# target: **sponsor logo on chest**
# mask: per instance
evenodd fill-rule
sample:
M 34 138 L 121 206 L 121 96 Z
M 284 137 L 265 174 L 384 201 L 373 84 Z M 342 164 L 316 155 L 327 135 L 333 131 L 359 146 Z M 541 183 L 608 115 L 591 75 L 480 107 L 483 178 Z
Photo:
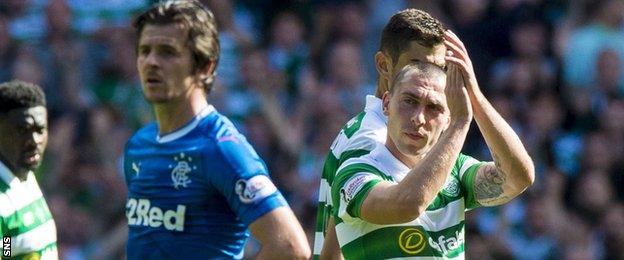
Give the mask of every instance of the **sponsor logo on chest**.
M 143 226 L 156 228 L 163 227 L 167 230 L 174 231 L 184 231 L 184 227 L 186 206 L 178 204 L 176 210 L 164 210 L 159 207 L 151 205 L 151 201 L 148 199 L 137 199 L 131 198 L 127 201 L 126 208 L 126 214 L 129 226 Z
M 442 252 L 445 255 L 454 250 L 464 243 L 464 228 L 459 231 L 455 231 L 454 236 L 445 237 L 444 235 L 439 236 L 436 241 L 430 236 L 428 240 L 430 246 L 438 251 Z
M 401 250 L 410 255 L 416 255 L 422 252 L 428 245 L 433 249 L 445 255 L 459 248 L 464 242 L 464 229 L 458 230 L 454 232 L 454 236 L 449 236 L 441 235 L 436 238 L 432 237 L 428 233 L 423 230 L 411 227 L 401 232 L 398 238 L 398 243 Z
M 424 232 L 418 229 L 414 228 L 408 228 L 400 233 L 398 240 L 399 246 L 403 252 L 414 255 L 419 253 L 426 248 L 426 241 Z

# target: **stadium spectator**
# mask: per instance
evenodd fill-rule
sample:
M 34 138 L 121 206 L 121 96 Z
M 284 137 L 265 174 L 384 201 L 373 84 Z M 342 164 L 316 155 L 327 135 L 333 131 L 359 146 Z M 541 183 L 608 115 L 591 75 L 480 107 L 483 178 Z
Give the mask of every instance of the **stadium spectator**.
M 621 27 L 624 20 L 624 1 L 618 0 L 585 1 L 588 19 L 587 23 L 573 31 L 570 37 L 563 55 L 564 77 L 566 84 L 573 88 L 589 88 L 596 79 L 597 75 L 596 66 L 591 65 L 597 64 L 600 53 L 604 48 L 611 48 L 616 51 L 619 60 L 624 60 L 624 49 L 620 46 L 624 46 L 624 37 Z M 624 70 L 620 70 L 619 77 L 620 86 L 624 80 Z

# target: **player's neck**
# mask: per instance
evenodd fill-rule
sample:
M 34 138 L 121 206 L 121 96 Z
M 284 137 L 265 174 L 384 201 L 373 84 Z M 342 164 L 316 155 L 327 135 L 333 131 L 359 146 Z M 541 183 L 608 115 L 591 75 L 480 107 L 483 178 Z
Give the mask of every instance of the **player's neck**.
M 208 106 L 208 104 L 203 94 L 194 93 L 187 99 L 177 101 L 173 101 L 154 105 L 154 109 L 160 136 L 170 133 L 180 128 L 186 124 L 204 109 Z
M 385 146 L 395 158 L 396 158 L 409 168 L 414 168 L 422 158 L 418 156 L 410 156 L 406 155 L 399 151 L 395 144 L 390 137 L 388 135 L 387 140 Z
M 17 173 L 19 172 L 13 172 L 13 175 L 18 178 L 19 181 L 24 182 L 28 179 L 28 173 L 30 172 L 23 172 Z
M 375 96 L 381 99 L 386 90 L 388 90 L 388 82 L 380 77 L 378 80 L 377 85 Z
M 16 177 L 22 182 L 27 180 L 28 174 L 29 171 L 19 171 L 19 170 L 14 168 L 11 164 L 9 164 L 7 159 L 3 156 L 0 153 L 0 162 Z

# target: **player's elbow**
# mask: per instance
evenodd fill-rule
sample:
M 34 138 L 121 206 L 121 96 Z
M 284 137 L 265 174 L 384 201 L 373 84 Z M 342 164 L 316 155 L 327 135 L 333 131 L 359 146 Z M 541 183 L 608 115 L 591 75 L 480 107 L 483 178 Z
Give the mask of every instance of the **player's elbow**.
M 312 253 L 309 245 L 306 240 L 306 242 L 300 244 L 296 249 L 297 250 L 293 250 L 293 259 L 310 259 Z
M 268 245 L 268 248 L 264 248 L 262 249 L 271 252 L 268 254 L 276 256 L 279 255 L 281 259 L 309 259 L 311 256 L 311 250 L 307 241 L 302 235 L 301 238 L 291 238 L 280 241 L 272 241 L 271 245 Z
M 535 170 L 533 164 L 534 163 L 530 160 L 514 167 L 515 170 L 508 172 L 513 176 L 511 185 L 510 183 L 510 188 L 509 192 L 514 195 L 514 197 L 520 194 L 533 184 L 535 179 Z
M 393 221 L 395 224 L 402 223 L 410 222 L 416 219 L 426 210 L 428 203 L 423 193 L 411 193 L 401 192 L 395 196 L 395 203 L 392 204 L 393 212 L 395 217 Z
M 284 259 L 309 259 L 311 256 L 311 250 L 307 242 L 308 241 L 287 241 L 287 243 L 283 246 L 276 252 L 283 252 L 284 254 Z
M 520 186 L 524 189 L 528 188 L 530 186 L 534 183 L 535 177 L 535 168 L 533 163 L 531 159 L 527 160 L 529 161 L 523 163 L 523 165 L 519 168 L 520 170 L 518 174 L 520 177 L 521 175 L 520 182 Z
M 418 197 L 415 198 L 410 196 L 404 196 L 398 200 L 399 202 L 395 204 L 394 209 L 395 217 L 393 222 L 397 223 L 395 224 L 410 222 L 416 219 L 426 210 L 426 206 L 423 199 Z
M 420 216 L 423 211 L 418 209 L 415 207 L 411 208 L 413 209 L 404 209 L 397 211 L 397 216 L 395 219 L 394 224 L 405 223 L 410 222 L 416 219 Z
M 395 184 L 384 183 L 380 183 L 371 191 L 363 202 L 361 208 L 360 217 L 366 221 L 375 224 L 383 225 L 388 224 L 397 224 L 410 222 L 418 218 L 426 210 L 428 202 L 425 195 L 421 192 L 407 192 L 406 189 Z

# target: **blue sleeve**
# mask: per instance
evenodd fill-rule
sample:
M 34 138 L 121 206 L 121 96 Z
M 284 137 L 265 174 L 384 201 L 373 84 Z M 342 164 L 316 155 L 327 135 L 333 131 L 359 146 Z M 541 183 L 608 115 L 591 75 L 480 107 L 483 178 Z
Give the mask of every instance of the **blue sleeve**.
M 221 174 L 210 176 L 211 181 L 226 199 L 230 207 L 241 220 L 248 225 L 252 223 L 260 217 L 274 209 L 283 206 L 287 206 L 287 202 L 270 179 L 266 165 L 247 141 L 245 137 L 240 134 L 236 133 L 231 135 L 219 137 L 216 141 L 217 150 L 222 158 L 210 161 L 226 164 Z

